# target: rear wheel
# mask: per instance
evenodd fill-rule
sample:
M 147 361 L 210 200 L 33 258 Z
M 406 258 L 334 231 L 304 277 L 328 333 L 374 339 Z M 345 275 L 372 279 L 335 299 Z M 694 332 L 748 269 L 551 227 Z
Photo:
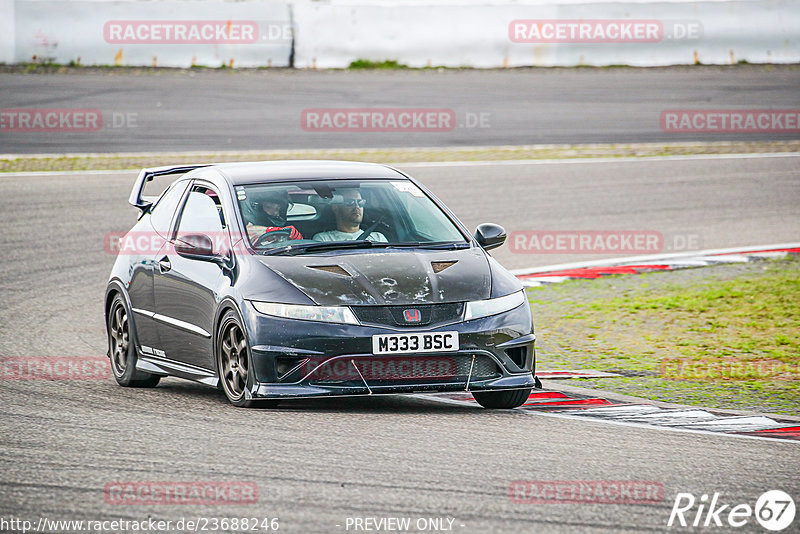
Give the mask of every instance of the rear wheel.
M 160 382 L 160 376 L 151 374 L 136 370 L 137 353 L 134 340 L 131 334 L 131 324 L 129 311 L 123 298 L 118 293 L 114 298 L 109 312 L 107 329 L 109 341 L 109 349 L 112 372 L 118 384 L 127 387 L 154 387 Z
M 531 392 L 531 388 L 517 390 L 495 391 L 473 392 L 473 396 L 478 403 L 485 408 L 494 409 L 507 409 L 519 407 L 527 400 Z
M 251 370 L 249 348 L 244 331 L 235 312 L 230 310 L 225 313 L 220 324 L 217 339 L 217 363 L 220 380 L 220 384 L 228 399 L 236 407 L 273 407 L 277 406 L 278 401 L 260 401 L 246 398 L 246 389 Z

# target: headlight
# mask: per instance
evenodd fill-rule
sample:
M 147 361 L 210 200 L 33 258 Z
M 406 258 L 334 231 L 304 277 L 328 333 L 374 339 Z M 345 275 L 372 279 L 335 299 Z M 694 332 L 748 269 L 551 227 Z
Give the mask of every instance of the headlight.
M 323 322 L 350 324 L 359 325 L 358 321 L 350 308 L 345 306 L 328 307 L 324 306 L 314 306 L 298 305 L 251 301 L 252 304 L 257 311 L 264 314 L 284 318 Z
M 468 302 L 466 306 L 465 320 L 467 320 L 494 315 L 508 311 L 517 307 L 526 301 L 524 291 L 523 290 L 499 298 Z

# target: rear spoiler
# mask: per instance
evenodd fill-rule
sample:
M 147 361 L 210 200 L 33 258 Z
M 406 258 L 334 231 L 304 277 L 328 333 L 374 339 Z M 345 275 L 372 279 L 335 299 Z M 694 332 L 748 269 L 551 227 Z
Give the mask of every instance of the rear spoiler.
M 139 173 L 129 198 L 129 203 L 142 211 L 142 214 L 146 213 L 152 205 L 152 202 L 142 199 L 142 192 L 146 183 L 151 181 L 156 176 L 179 174 L 183 174 L 195 169 L 210 166 L 210 164 L 191 164 L 193 165 L 169 166 L 159 167 L 144 169 Z

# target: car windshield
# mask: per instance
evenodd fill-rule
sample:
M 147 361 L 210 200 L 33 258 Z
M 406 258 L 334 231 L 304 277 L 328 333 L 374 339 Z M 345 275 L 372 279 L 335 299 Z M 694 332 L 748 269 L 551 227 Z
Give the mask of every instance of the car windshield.
M 247 231 L 249 241 L 256 250 L 270 254 L 288 254 L 321 252 L 331 250 L 397 246 L 430 248 L 468 246 L 468 240 L 446 214 L 419 188 L 409 180 L 322 180 L 236 186 L 237 199 Z

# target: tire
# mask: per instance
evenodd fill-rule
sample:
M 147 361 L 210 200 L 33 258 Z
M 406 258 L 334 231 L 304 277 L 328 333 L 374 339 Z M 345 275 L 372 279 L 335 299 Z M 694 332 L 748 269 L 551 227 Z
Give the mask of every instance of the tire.
M 124 300 L 121 295 L 116 294 L 109 310 L 107 322 L 107 331 L 109 347 L 110 365 L 115 379 L 120 386 L 147 388 L 155 387 L 160 381 L 160 376 L 136 370 L 137 353 L 135 341 L 131 328 L 130 313 Z
M 251 368 L 251 359 L 249 345 L 243 328 L 236 313 L 229 309 L 223 316 L 218 331 L 216 342 L 216 357 L 219 376 L 219 383 L 230 403 L 238 407 L 260 407 L 265 408 L 277 406 L 279 401 L 246 399 L 245 391 L 250 380 Z
M 473 396 L 478 403 L 485 408 L 492 409 L 509 409 L 518 407 L 525 403 L 531 392 L 531 388 L 526 389 L 499 391 L 473 392 Z

